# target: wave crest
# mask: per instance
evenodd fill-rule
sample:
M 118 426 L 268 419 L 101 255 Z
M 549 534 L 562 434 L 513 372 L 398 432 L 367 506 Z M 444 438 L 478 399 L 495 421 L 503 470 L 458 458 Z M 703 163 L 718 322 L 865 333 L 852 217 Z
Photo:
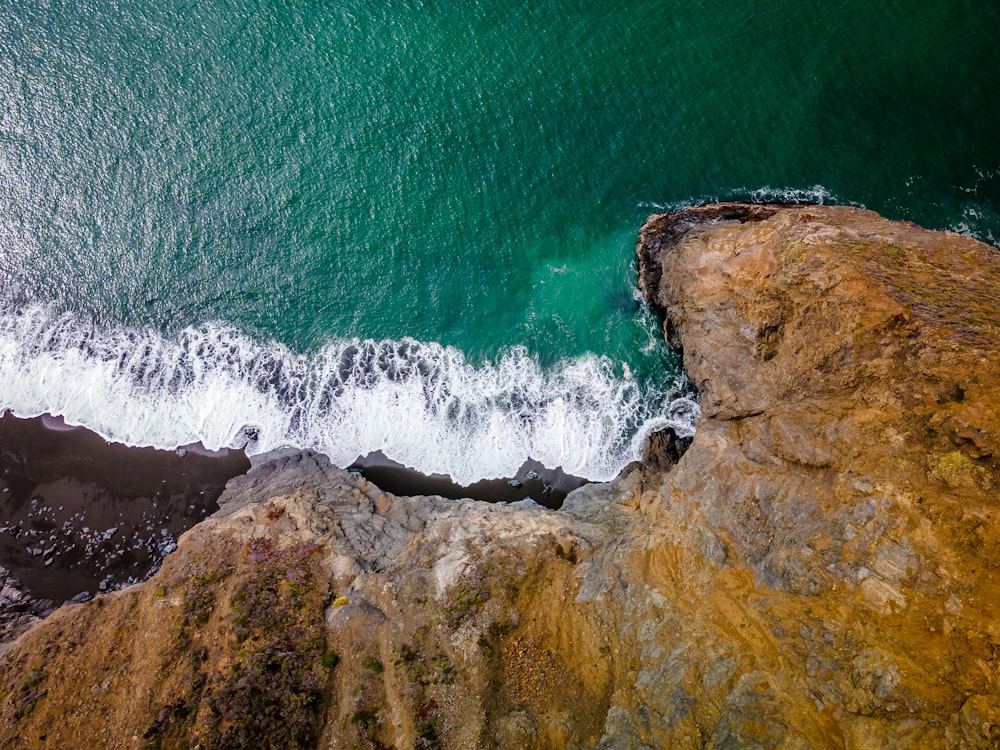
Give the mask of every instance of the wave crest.
M 682 435 L 692 434 L 698 404 L 680 394 L 680 383 L 644 385 L 628 375 L 620 378 L 608 357 L 586 356 L 543 368 L 525 347 L 513 347 L 494 362 L 470 363 L 459 349 L 409 339 L 380 341 L 356 339 L 335 340 L 311 355 L 298 355 L 279 343 L 263 344 L 222 323 L 185 329 L 171 339 L 154 331 L 105 327 L 37 305 L 0 314 L 0 405 L 23 417 L 50 412 L 121 443 L 169 448 L 199 442 L 211 449 L 244 446 L 251 455 L 287 446 L 317 450 L 342 466 L 374 450 L 426 473 L 447 474 L 460 483 L 514 474 L 528 457 L 592 480 L 609 480 L 641 453 L 642 441 L 650 431 L 671 425 Z

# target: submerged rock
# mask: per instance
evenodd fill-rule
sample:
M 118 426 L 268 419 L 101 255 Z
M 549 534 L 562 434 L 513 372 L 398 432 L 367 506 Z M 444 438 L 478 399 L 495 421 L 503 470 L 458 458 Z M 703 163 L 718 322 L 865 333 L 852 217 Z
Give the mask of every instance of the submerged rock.
M 703 416 L 689 447 L 665 434 L 650 441 L 645 463 L 631 465 L 615 482 L 572 491 L 561 510 L 392 495 L 310 453 L 282 456 L 229 483 L 219 512 L 187 533 L 151 581 L 59 611 L 23 635 L 0 660 L 0 742 L 22 746 L 141 746 L 634 748 L 649 747 L 994 747 L 1000 740 L 998 522 L 1000 419 L 1000 253 L 968 238 L 922 230 L 854 208 L 725 204 L 651 217 L 639 236 L 640 282 L 700 393 Z

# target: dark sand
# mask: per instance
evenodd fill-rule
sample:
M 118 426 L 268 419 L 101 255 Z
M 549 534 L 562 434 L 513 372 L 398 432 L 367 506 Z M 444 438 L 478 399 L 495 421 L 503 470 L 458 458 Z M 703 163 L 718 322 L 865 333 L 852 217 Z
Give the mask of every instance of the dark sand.
M 87 429 L 67 427 L 60 419 L 47 416 L 24 420 L 6 414 L 0 418 L 0 564 L 18 578 L 33 597 L 63 602 L 85 591 L 92 594 L 147 577 L 186 530 L 217 509 L 217 500 L 229 478 L 246 472 L 250 464 L 241 451 L 208 452 L 198 446 L 181 453 L 111 444 Z
M 360 471 L 382 490 L 398 495 L 438 495 L 452 499 L 469 498 L 489 502 L 516 502 L 530 498 L 540 505 L 552 509 L 558 509 L 569 492 L 587 483 L 585 479 L 564 473 L 561 469 L 551 470 L 536 461 L 526 461 L 512 479 L 483 480 L 470 485 L 460 485 L 443 475 L 426 475 L 386 458 L 383 454 L 377 452 L 358 459 L 349 469 Z
M 7 413 L 0 418 L 0 567 L 6 568 L 32 597 L 61 603 L 86 592 L 91 595 L 147 578 L 174 547 L 178 536 L 216 510 L 217 500 L 229 479 L 246 472 L 251 464 L 242 451 L 209 452 L 197 445 L 180 452 L 131 447 L 110 443 L 88 429 L 68 427 L 61 419 L 48 416 L 22 420 Z M 381 489 L 399 495 L 436 495 L 496 502 L 516 502 L 529 498 L 546 507 L 559 508 L 567 493 L 586 481 L 528 461 L 513 479 L 486 480 L 464 487 L 441 475 L 424 475 L 375 453 L 358 460 L 351 468 L 362 472 Z M 254 464 L 267 457 L 255 457 Z

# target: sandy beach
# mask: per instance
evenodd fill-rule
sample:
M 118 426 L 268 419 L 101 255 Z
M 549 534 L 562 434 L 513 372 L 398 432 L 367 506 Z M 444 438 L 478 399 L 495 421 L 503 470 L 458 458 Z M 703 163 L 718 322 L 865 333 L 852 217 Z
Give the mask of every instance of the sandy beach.
M 176 452 L 111 444 L 87 429 L 68 427 L 61 419 L 47 416 L 21 420 L 8 413 L 0 419 L 0 565 L 6 568 L 36 597 L 61 602 L 85 592 L 92 594 L 145 578 L 174 547 L 178 536 L 216 509 L 216 501 L 229 478 L 246 472 L 250 461 L 239 451 L 208 452 L 196 445 Z
M 84 593 L 91 595 L 145 579 L 175 547 L 178 536 L 216 510 L 218 499 L 230 478 L 245 473 L 252 463 L 240 450 L 208 451 L 198 445 L 175 451 L 131 447 L 110 443 L 88 429 L 68 426 L 61 419 L 47 415 L 23 420 L 8 413 L 0 418 L 0 567 L 6 568 L 34 598 L 61 603 Z M 490 502 L 517 502 L 530 498 L 547 507 L 558 508 L 567 493 L 585 481 L 528 461 L 513 479 L 484 480 L 468 486 L 459 485 L 445 476 L 426 476 L 376 453 L 360 459 L 351 467 L 388 492 L 400 495 L 439 495 L 452 498 L 468 497 Z

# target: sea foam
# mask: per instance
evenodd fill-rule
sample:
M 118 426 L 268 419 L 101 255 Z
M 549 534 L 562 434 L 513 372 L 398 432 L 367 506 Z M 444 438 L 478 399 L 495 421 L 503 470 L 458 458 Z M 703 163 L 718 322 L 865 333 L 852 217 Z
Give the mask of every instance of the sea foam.
M 779 203 L 796 203 L 844 205 L 850 205 L 864 208 L 862 204 L 841 198 L 822 185 L 818 184 L 807 188 L 789 188 L 765 186 L 753 188 L 734 188 L 718 194 L 704 194 L 664 203 L 652 201 L 642 201 L 637 204 L 639 208 L 659 212 L 670 213 L 711 203 L 730 201 L 748 201 L 758 203 L 774 202 Z
M 289 446 L 318 450 L 342 466 L 373 451 L 426 473 L 448 474 L 460 484 L 514 474 L 527 457 L 591 480 L 609 480 L 640 454 L 643 440 L 650 431 L 671 425 L 682 436 L 692 435 L 699 407 L 675 382 L 644 386 L 631 377 L 617 375 L 614 363 L 605 357 L 587 356 L 544 367 L 524 347 L 513 347 L 493 361 L 472 364 L 459 349 L 410 339 L 380 341 L 356 339 L 337 340 L 308 355 L 298 355 L 279 343 L 262 343 L 224 324 L 207 324 L 166 337 L 155 331 L 103 326 L 37 305 L 0 312 L 0 406 L 24 417 L 47 413 L 62 416 L 68 423 L 86 426 L 114 442 L 170 448 L 200 442 L 207 448 L 244 447 L 250 455 Z

